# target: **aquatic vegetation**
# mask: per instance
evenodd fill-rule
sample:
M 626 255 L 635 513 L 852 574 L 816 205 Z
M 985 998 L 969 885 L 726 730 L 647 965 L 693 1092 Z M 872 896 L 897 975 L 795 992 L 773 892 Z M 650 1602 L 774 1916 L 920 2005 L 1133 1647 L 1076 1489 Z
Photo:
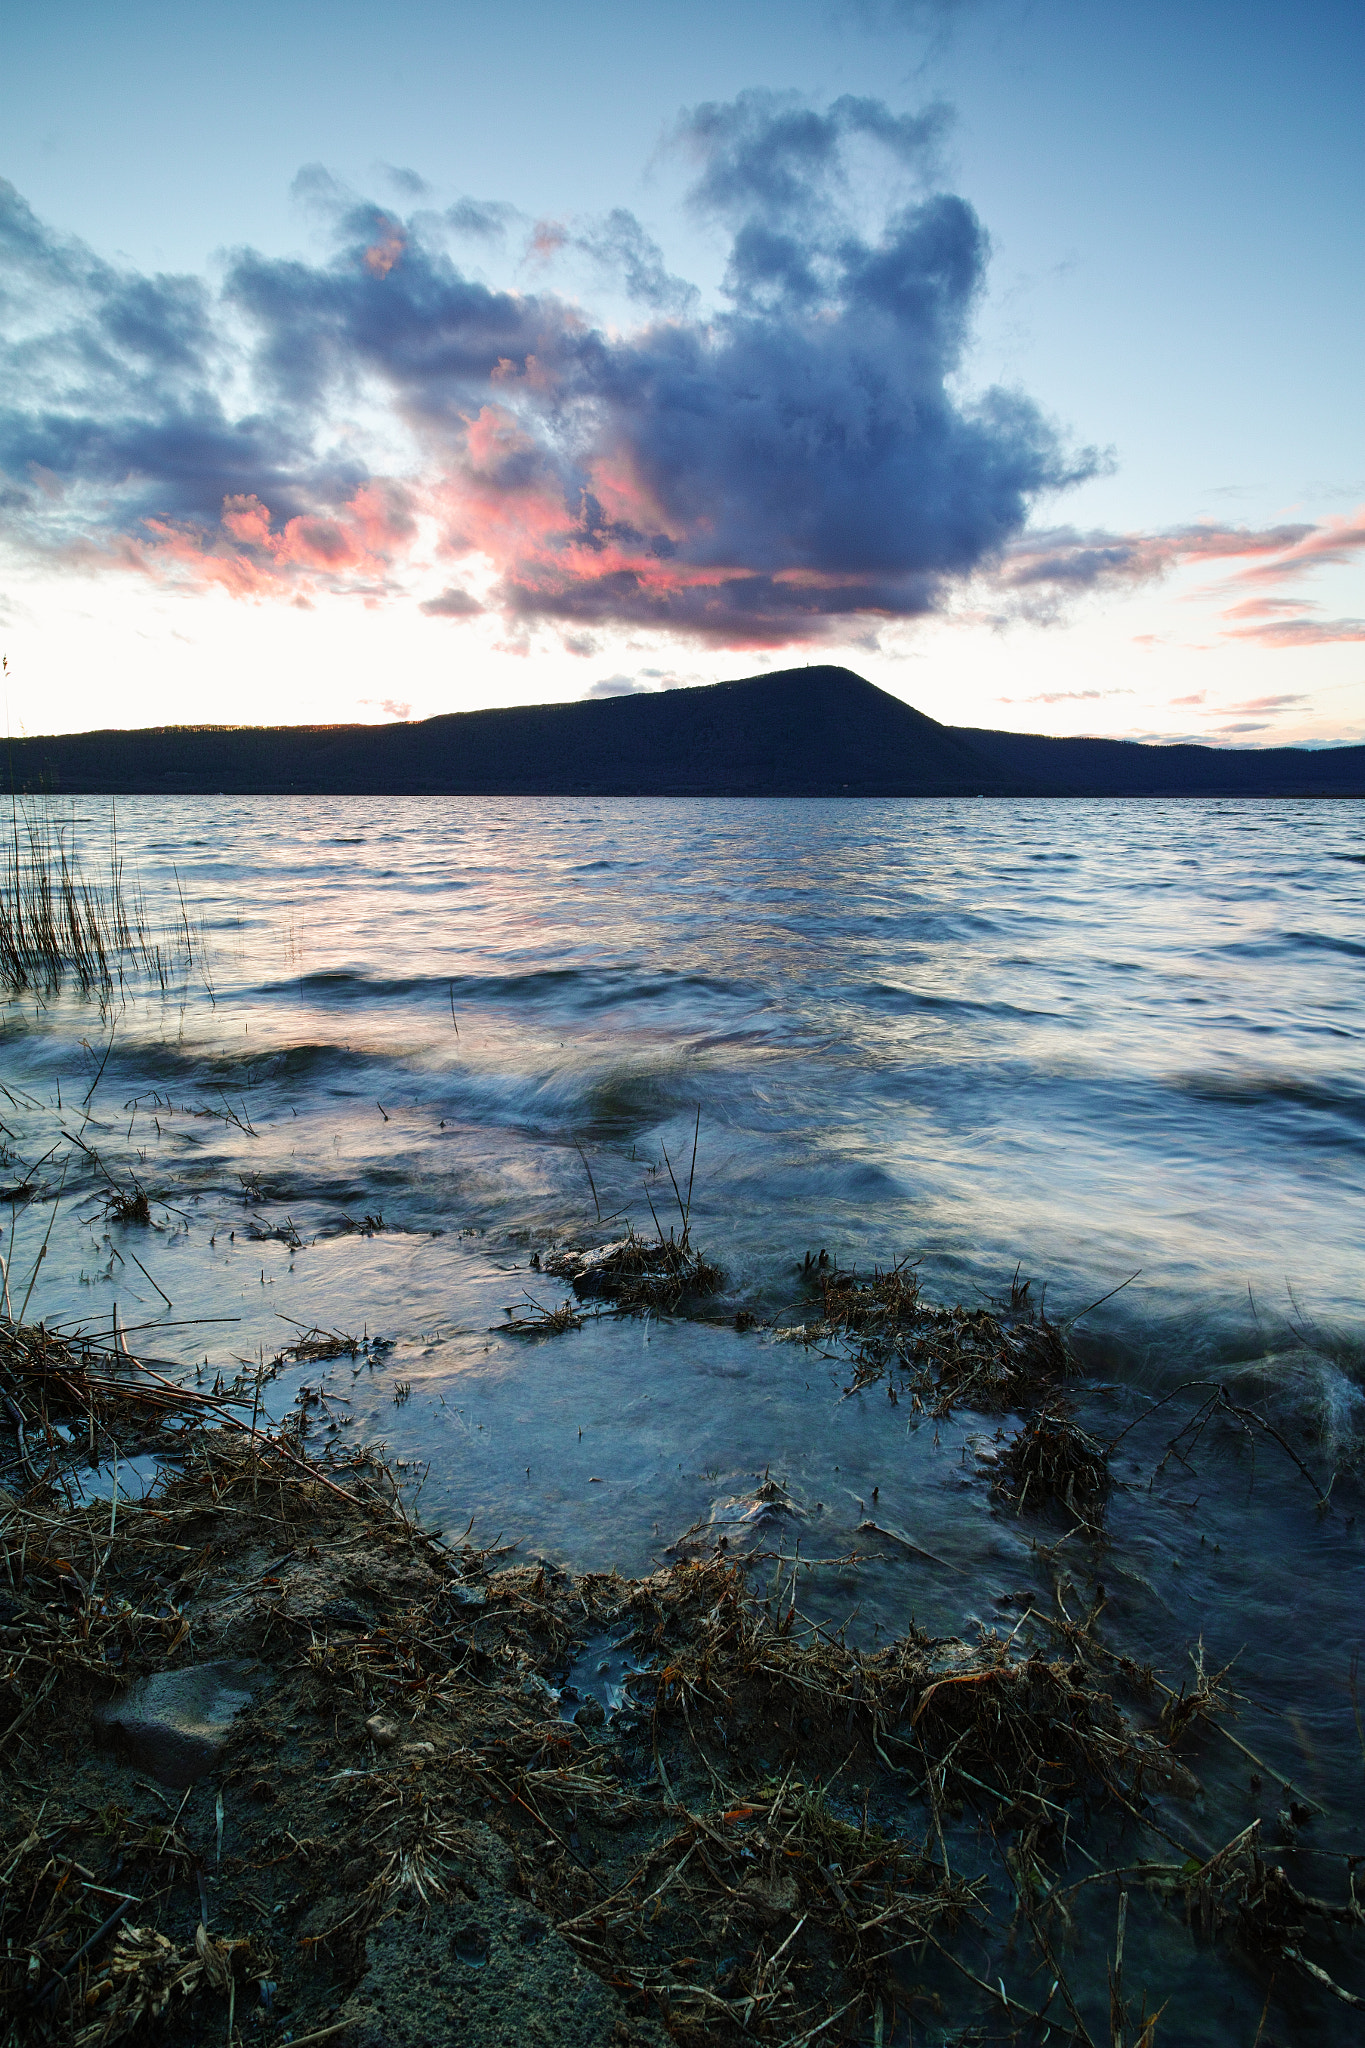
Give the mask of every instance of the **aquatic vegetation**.
M 131 977 L 141 977 L 165 989 L 197 972 L 211 998 L 213 992 L 204 921 L 194 927 L 177 877 L 179 915 L 168 921 L 155 921 L 139 883 L 125 872 L 112 811 L 107 871 L 99 878 L 86 869 L 76 845 L 74 820 L 61 818 L 51 804 L 31 799 L 12 805 L 11 829 L 0 852 L 0 988 L 52 996 L 70 981 L 82 995 L 107 999 Z
M 135 1180 L 128 1189 L 113 1187 L 105 1197 L 106 1213 L 108 1217 L 121 1223 L 147 1227 L 152 1222 L 148 1192 Z
M 508 1306 L 505 1312 L 509 1320 L 503 1327 L 507 1332 L 518 1336 L 535 1337 L 558 1335 L 583 1328 L 585 1317 L 568 1297 L 555 1307 L 545 1307 L 527 1292 L 522 1302 Z

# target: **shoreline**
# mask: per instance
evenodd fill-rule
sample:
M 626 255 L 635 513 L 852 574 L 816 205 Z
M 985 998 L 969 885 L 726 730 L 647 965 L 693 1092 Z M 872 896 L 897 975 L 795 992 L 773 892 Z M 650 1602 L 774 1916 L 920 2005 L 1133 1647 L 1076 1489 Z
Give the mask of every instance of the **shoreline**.
M 912 2042 L 984 2025 L 990 2038 L 1120 2038 L 1131 2048 L 1196 2036 L 1178 2009 L 1190 1977 L 1175 1947 L 1182 1925 L 1236 1958 L 1251 2005 L 1340 2025 L 1354 1996 L 1362 1915 L 1347 1871 L 1312 1845 L 1317 1802 L 1257 1757 L 1240 1764 L 1280 1810 L 1209 1839 L 1199 1779 L 1239 1749 L 1225 1673 L 1174 1689 L 1105 1640 L 1102 1596 L 1088 1614 L 1059 1554 L 1075 1515 L 1097 1535 L 1103 1521 L 1107 1462 L 1066 1416 L 1064 1337 L 1019 1296 L 1010 1316 L 924 1307 L 906 1270 L 816 1276 L 810 1332 L 852 1340 L 854 1384 L 1031 1416 L 1001 1462 L 1021 1512 L 1051 1494 L 1038 1527 L 1056 1598 L 969 1642 L 915 1629 L 871 1652 L 797 1612 L 797 1566 L 780 1537 L 780 1493 L 756 1500 L 746 1547 L 725 1528 L 692 1531 L 691 1553 L 643 1578 L 582 1573 L 443 1540 L 410 1518 L 397 1479 L 368 1451 L 311 1453 L 305 1412 L 267 1432 L 196 1389 L 15 1323 L 0 1323 L 0 1385 L 15 1453 L 0 1481 L 7 1581 L 0 1588 L 0 1750 L 6 1867 L 1 2041 L 113 2042 L 158 2021 L 165 2041 L 411 2043 Z M 143 1501 L 69 1498 L 60 1482 L 115 1446 L 117 1457 L 157 1454 L 162 1476 Z M 219 1701 L 131 1727 L 105 1727 L 138 1685 L 209 1668 Z M 169 1786 L 188 1738 L 206 1745 L 199 1775 Z

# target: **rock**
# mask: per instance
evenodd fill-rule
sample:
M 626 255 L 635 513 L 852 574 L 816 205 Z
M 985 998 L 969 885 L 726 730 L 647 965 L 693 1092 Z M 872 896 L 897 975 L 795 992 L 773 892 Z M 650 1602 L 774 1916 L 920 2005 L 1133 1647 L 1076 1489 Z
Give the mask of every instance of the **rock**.
M 399 1730 L 396 1725 L 381 1714 L 377 1713 L 368 1718 L 365 1723 L 365 1731 L 371 1741 L 379 1748 L 390 1748 L 398 1739 Z
M 781 1520 L 805 1520 L 805 1513 L 776 1480 L 767 1480 L 751 1494 L 724 1497 L 714 1502 L 707 1518 L 692 1525 L 667 1551 L 681 1559 L 709 1554 L 716 1550 L 748 1548 L 771 1540 L 774 1523 Z
M 322 1608 L 320 1619 L 334 1628 L 348 1629 L 363 1633 L 368 1631 L 372 1624 L 353 1602 L 339 1597 L 326 1602 Z
M 588 1698 L 578 1707 L 573 1716 L 574 1723 L 582 1728 L 593 1728 L 602 1726 L 606 1718 L 605 1710 L 601 1703 L 594 1698 Z
M 476 1609 L 485 1607 L 489 1601 L 485 1588 L 457 1583 L 445 1587 L 445 1598 L 452 1607 L 468 1609 Z
M 223 1753 L 235 1718 L 249 1705 L 264 1683 L 256 1665 L 243 1660 L 228 1660 L 150 1675 L 134 1683 L 128 1690 L 96 1710 L 94 1721 L 96 1735 L 124 1750 L 133 1762 L 170 1787 L 183 1790 L 215 1766 Z

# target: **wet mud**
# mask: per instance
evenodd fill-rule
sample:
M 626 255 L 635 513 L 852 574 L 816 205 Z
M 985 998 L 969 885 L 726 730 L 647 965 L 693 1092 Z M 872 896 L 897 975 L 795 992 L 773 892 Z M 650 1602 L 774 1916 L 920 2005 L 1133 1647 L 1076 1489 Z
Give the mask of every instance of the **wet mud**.
M 927 1304 L 909 1268 L 839 1275 L 815 1267 L 789 1343 L 843 1347 L 850 1395 L 884 1387 L 888 1418 L 907 1407 L 946 1422 L 959 1402 L 999 1430 L 971 1483 L 1036 1530 L 1036 1580 L 994 1624 L 947 1636 L 912 1625 L 877 1645 L 806 1612 L 811 1574 L 858 1560 L 802 1557 L 803 1508 L 771 1474 L 677 1538 L 663 1567 L 639 1576 L 585 1572 L 433 1534 L 407 1508 L 400 1477 L 365 1447 L 310 1444 L 307 1401 L 279 1428 L 261 1423 L 258 1383 L 212 1391 L 14 1322 L 0 1324 L 0 1379 L 13 1449 L 1 1491 L 0 1714 L 3 2043 L 242 2042 L 696 2043 L 1091 2042 L 1354 2040 L 1365 1976 L 1353 1788 L 1330 1802 L 1240 1735 L 1235 1673 L 1213 1667 L 1196 1639 L 1184 1673 L 1153 1670 L 1126 1637 L 1122 1603 L 1072 1560 L 1077 1536 L 1102 1563 L 1112 1455 L 1069 1414 L 1078 1367 L 1065 1337 L 1019 1290 L 998 1312 Z M 1300 1480 L 1298 1450 L 1222 1389 L 1171 1417 L 1172 1439 L 1247 1429 Z M 92 1460 L 150 1455 L 159 1477 L 140 1501 L 90 1496 L 77 1482 Z M 872 1499 L 859 1534 L 913 1569 L 944 1564 Z M 345 1340 L 313 1329 L 296 1340 L 303 1357 L 348 1356 Z M 1336 1511 L 1301 1487 L 1305 1516 Z

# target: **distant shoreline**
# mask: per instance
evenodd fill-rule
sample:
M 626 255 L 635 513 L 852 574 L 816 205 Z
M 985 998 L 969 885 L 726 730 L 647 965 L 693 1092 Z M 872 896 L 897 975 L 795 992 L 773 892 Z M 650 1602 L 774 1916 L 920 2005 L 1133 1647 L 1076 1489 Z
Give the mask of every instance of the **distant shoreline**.
M 800 668 L 701 688 L 451 714 L 411 723 L 274 727 L 176 726 L 33 737 L 8 742 L 3 771 L 14 793 L 125 795 L 394 796 L 772 798 L 1352 798 L 1365 796 L 1365 747 L 1232 749 L 1094 738 L 1059 738 L 943 725 L 843 668 Z

